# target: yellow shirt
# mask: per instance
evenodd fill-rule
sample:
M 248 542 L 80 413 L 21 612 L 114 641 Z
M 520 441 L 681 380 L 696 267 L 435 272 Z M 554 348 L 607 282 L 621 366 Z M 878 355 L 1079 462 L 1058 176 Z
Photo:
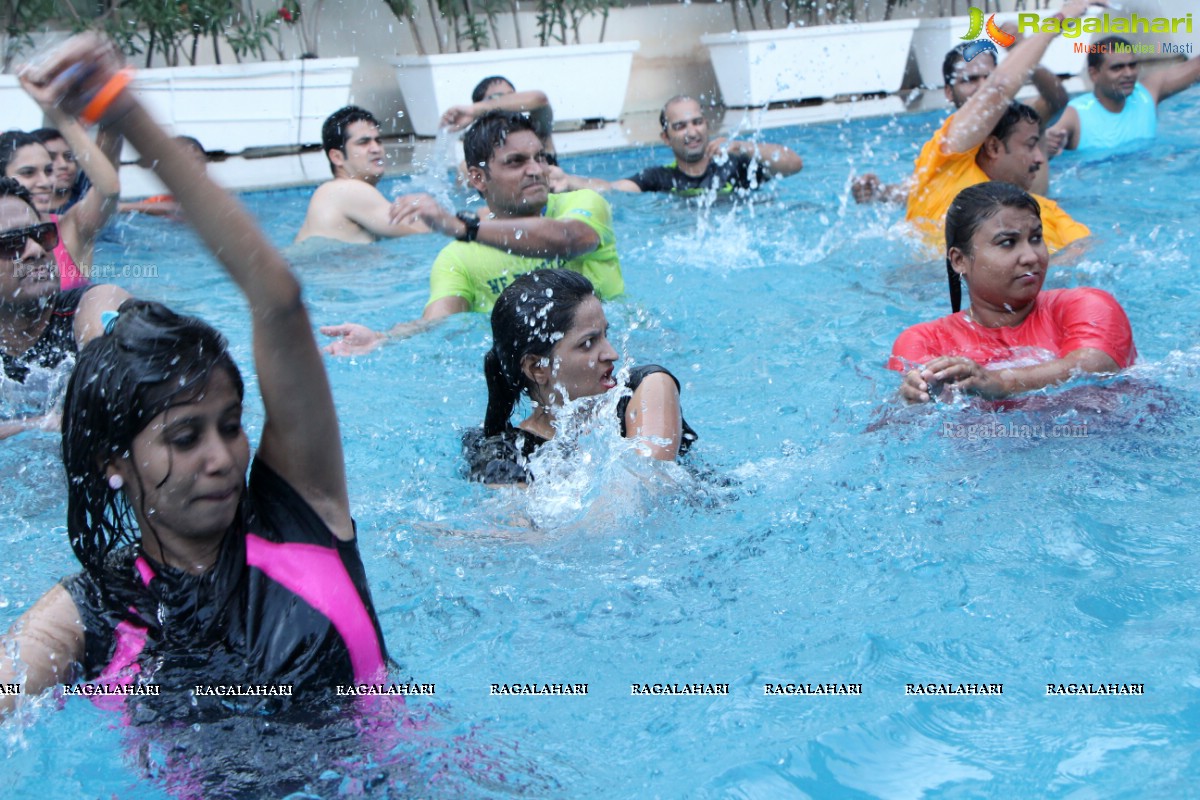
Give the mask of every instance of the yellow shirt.
M 599 297 L 606 300 L 624 293 L 624 284 L 612 224 L 611 207 L 603 197 L 590 189 L 558 194 L 550 194 L 544 216 L 551 219 L 582 221 L 598 233 L 601 242 L 596 250 L 570 260 L 520 256 L 476 242 L 450 242 L 438 255 L 431 271 L 429 304 L 448 296 L 464 297 L 474 312 L 490 312 L 496 300 L 505 287 L 519 275 L 541 268 L 565 268 L 581 273 L 591 281 Z
M 913 187 L 909 194 L 906 217 L 923 235 L 932 246 L 939 250 L 945 250 L 945 217 L 950 205 L 959 192 L 970 186 L 991 180 L 975 161 L 980 145 L 964 153 L 945 153 L 942 146 L 953 118 L 952 114 L 922 149 L 915 163 Z M 1090 230 L 1084 225 L 1075 221 L 1053 201 L 1038 195 L 1033 195 L 1040 205 L 1044 239 L 1052 252 L 1090 234 Z

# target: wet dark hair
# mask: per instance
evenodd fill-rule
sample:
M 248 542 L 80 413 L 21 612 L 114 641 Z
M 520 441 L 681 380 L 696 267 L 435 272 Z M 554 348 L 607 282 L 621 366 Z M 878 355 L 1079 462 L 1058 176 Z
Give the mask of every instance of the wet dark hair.
M 1132 43 L 1123 37 L 1113 35 L 1103 38 L 1092 43 L 1087 55 L 1087 67 L 1098 69 L 1102 67 L 1108 54 L 1114 51 L 1114 46 L 1120 45 L 1123 49 L 1132 50 Z
M 592 283 L 579 273 L 564 269 L 543 269 L 520 275 L 500 295 L 493 309 L 491 319 L 493 344 L 483 360 L 488 390 L 488 401 L 484 424 L 484 436 L 494 436 L 504 431 L 522 392 L 528 392 L 530 387 L 521 367 L 522 360 L 528 355 L 548 358 L 554 347 L 572 326 L 579 306 L 586 298 L 595 294 Z
M 463 139 L 465 160 L 468 167 L 477 166 L 486 170 L 486 165 L 498 148 L 503 146 L 508 136 L 516 131 L 530 131 L 537 137 L 537 130 L 527 114 L 516 112 L 493 110 L 477 118 L 467 130 Z
M 107 334 L 94 338 L 82 351 L 69 381 L 62 413 L 62 456 L 67 478 L 67 523 L 70 545 L 86 571 L 95 575 L 102 587 L 105 563 L 116 548 L 137 543 L 138 524 L 124 492 L 110 488 L 105 472 L 107 464 L 130 453 L 134 438 L 157 416 L 173 406 L 193 401 L 217 368 L 226 370 L 240 398 L 245 394 L 240 372 L 228 352 L 226 340 L 219 332 L 198 318 L 181 315 L 156 302 L 128 299 L 121 304 L 118 316 Z
M 962 291 L 961 277 L 951 266 L 950 249 L 955 248 L 966 254 L 971 254 L 973 236 L 983 222 L 995 215 L 1003 207 L 1028 210 L 1040 219 L 1040 206 L 1034 197 L 1016 185 L 1004 182 L 992 181 L 974 185 L 959 192 L 948 209 L 945 224 L 946 254 L 946 264 L 952 312 L 960 312 Z
M 30 131 L 30 134 L 43 144 L 47 142 L 58 140 L 66 140 L 61 131 L 55 128 L 45 127 Z
M 32 196 L 28 190 L 15 179 L 7 177 L 0 177 L 0 197 L 13 197 L 26 203 L 40 218 L 40 214 L 33 203 Z
M 1023 121 L 1031 122 L 1040 126 L 1041 118 L 1037 111 L 1029 106 L 1013 100 L 1009 105 L 1002 116 L 993 129 L 990 135 L 996 137 L 1004 142 L 1019 123 Z
M 379 127 L 379 123 L 375 116 L 369 111 L 360 107 L 351 105 L 342 108 L 336 111 L 327 118 L 322 125 L 321 133 L 322 137 L 322 148 L 328 158 L 329 151 L 336 150 L 345 152 L 347 137 L 347 130 L 351 124 L 361 121 L 365 121 Z M 330 170 L 336 174 L 336 169 L 330 160 Z
M 9 164 L 13 159 L 18 151 L 24 147 L 32 145 L 43 145 L 42 140 L 27 132 L 16 130 L 11 130 L 0 134 L 0 177 L 5 176 Z
M 959 62 L 966 62 L 965 52 L 969 47 L 973 46 L 976 42 L 966 42 L 956 46 L 947 53 L 943 62 L 942 69 L 944 84 L 948 86 L 952 84 L 955 71 Z M 993 62 L 993 66 L 997 66 L 997 61 L 996 54 L 990 50 L 986 51 Z M 984 53 L 980 53 L 976 58 L 981 57 Z
M 486 99 L 487 93 L 487 89 L 494 83 L 502 82 L 506 84 L 515 91 L 515 85 L 504 76 L 494 75 L 485 78 L 478 83 L 472 91 L 471 96 L 472 103 L 477 103 Z

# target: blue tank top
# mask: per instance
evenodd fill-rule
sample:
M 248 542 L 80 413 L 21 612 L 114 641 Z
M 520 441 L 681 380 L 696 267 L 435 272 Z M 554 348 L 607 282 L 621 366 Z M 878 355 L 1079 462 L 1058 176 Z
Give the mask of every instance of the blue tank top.
M 1076 149 L 1081 152 L 1115 148 L 1137 140 L 1155 138 L 1157 125 L 1156 104 L 1149 92 L 1142 84 L 1137 83 L 1132 95 L 1126 99 L 1124 109 L 1119 113 L 1113 113 L 1104 108 L 1094 94 L 1087 94 L 1076 98 L 1068 104 L 1076 110 L 1079 117 L 1079 141 Z

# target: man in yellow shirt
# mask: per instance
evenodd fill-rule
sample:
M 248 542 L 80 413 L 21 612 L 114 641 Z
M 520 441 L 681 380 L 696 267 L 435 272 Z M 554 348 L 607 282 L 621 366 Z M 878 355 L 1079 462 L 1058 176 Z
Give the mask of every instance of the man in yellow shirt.
M 947 119 L 918 155 L 905 218 L 914 224 L 936 248 L 944 248 L 943 226 L 948 206 L 961 189 L 989 180 L 1007 181 L 1029 190 L 1046 160 L 1040 148 L 1039 116 L 1031 109 L 1013 101 L 1028 74 L 1041 59 L 1056 34 L 1038 32 L 1017 43 L 1005 59 L 963 105 L 960 110 Z M 1052 251 L 1090 234 L 1086 226 L 1076 222 L 1052 201 L 1035 195 L 1041 206 L 1045 240 Z M 1089 0 L 1069 0 L 1059 14 L 1060 18 L 1077 18 L 1086 10 Z
M 471 212 L 451 212 L 429 195 L 409 195 L 394 201 L 393 224 L 428 226 L 433 231 L 455 239 L 436 258 L 430 274 L 430 297 L 420 319 L 399 323 L 383 333 L 353 323 L 322 327 L 322 333 L 340 338 L 325 350 L 336 355 L 356 355 L 371 351 L 387 339 L 411 335 L 452 314 L 471 311 L 489 312 L 500 293 L 515 277 L 539 268 L 560 267 L 580 272 L 592 282 L 598 295 L 606 299 L 622 294 L 624 287 L 608 203 L 594 191 L 584 190 L 551 195 L 548 186 L 549 171 L 544 146 L 527 115 L 494 110 L 475 120 L 464 140 L 470 184 L 486 201 L 489 213 L 482 218 Z

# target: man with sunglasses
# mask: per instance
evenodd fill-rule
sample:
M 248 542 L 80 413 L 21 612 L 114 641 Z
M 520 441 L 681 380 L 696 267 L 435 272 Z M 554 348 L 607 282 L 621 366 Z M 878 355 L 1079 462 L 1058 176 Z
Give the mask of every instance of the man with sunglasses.
M 1140 65 L 1132 43 L 1120 37 L 1110 36 L 1093 43 L 1088 52 L 1088 75 L 1094 86 L 1092 93 L 1079 96 L 1070 102 L 1060 121 L 1050 132 L 1065 136 L 1065 148 L 1069 150 L 1094 151 L 1119 147 L 1135 141 L 1154 139 L 1157 126 L 1157 107 L 1164 99 L 1182 91 L 1200 81 L 1200 58 L 1194 58 L 1139 78 Z
M 28 191 L 13 179 L 1 178 L 0 183 L 0 352 L 6 401 L 0 410 L 0 439 L 34 428 L 56 427 L 57 415 L 53 412 L 59 401 L 55 387 L 65 386 L 65 380 L 54 380 L 69 371 L 75 353 L 93 338 L 103 333 L 101 313 L 117 309 L 130 294 L 113 285 L 91 285 L 61 292 L 53 250 L 59 239 L 55 223 L 41 221 Z

